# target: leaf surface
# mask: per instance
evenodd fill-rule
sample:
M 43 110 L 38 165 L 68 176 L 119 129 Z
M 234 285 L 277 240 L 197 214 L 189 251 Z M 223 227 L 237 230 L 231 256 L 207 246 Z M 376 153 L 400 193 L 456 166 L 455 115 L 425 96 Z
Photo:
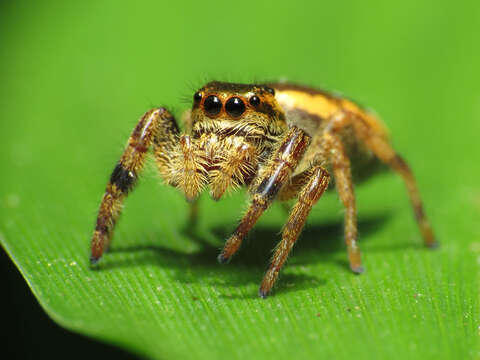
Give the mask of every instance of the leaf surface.
M 0 240 L 44 309 L 58 324 L 80 333 L 109 342 L 149 358 L 215 359 L 274 358 L 396 359 L 471 358 L 478 356 L 478 326 L 480 178 L 478 141 L 480 110 L 478 104 L 479 48 L 470 46 L 478 19 L 477 4 L 429 6 L 408 1 L 398 8 L 372 3 L 372 7 L 309 4 L 309 11 L 286 2 L 269 9 L 255 2 L 243 2 L 239 14 L 228 5 L 174 3 L 167 8 L 159 2 L 142 9 L 106 2 L 15 5 L 2 18 L 0 41 L 9 54 L 1 60 L 0 111 L 2 139 L 0 193 Z M 100 198 L 107 180 L 138 117 L 152 105 L 166 105 L 178 110 L 189 107 L 177 99 L 191 95 L 205 76 L 240 81 L 288 75 L 291 80 L 341 89 L 378 110 L 391 130 L 393 142 L 415 171 L 426 207 L 442 247 L 433 252 L 423 248 L 402 181 L 393 174 L 383 174 L 356 188 L 358 198 L 360 242 L 367 273 L 356 277 L 348 269 L 343 239 L 342 207 L 334 193 L 327 194 L 314 209 L 273 294 L 266 300 L 259 299 L 256 292 L 286 216 L 281 207 L 274 207 L 263 217 L 231 264 L 221 266 L 215 257 L 245 208 L 246 194 L 240 191 L 217 203 L 202 196 L 198 227 L 187 227 L 188 205 L 177 191 L 162 185 L 150 164 L 136 190 L 128 199 L 111 248 L 96 272 L 88 267 L 88 247 Z M 248 44 L 233 40 L 238 32 L 231 24 L 243 24 Z

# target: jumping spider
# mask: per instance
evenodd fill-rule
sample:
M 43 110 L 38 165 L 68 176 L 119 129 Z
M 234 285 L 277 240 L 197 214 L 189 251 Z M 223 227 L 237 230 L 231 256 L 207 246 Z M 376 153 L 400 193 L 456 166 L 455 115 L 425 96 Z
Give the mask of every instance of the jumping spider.
M 350 100 L 308 87 L 282 83 L 263 85 L 234 84 L 214 81 L 207 84 L 194 94 L 192 111 L 187 112 L 185 124 L 186 134 L 181 134 L 173 115 L 166 108 L 155 108 L 145 113 L 132 132 L 123 155 L 114 169 L 102 200 L 91 244 L 91 264 L 96 263 L 108 247 L 125 197 L 132 190 L 143 167 L 148 149 L 152 148 L 158 170 L 165 181 L 183 192 L 188 201 L 193 201 L 208 184 L 212 199 L 219 200 L 228 188 L 247 185 L 251 204 L 233 234 L 226 242 L 218 258 L 219 263 L 227 263 L 239 248 L 243 239 L 274 200 L 297 199 L 282 232 L 282 240 L 276 248 L 271 263 L 259 289 L 259 295 L 264 298 L 269 294 L 287 257 L 299 235 L 312 208 L 327 188 L 332 173 L 339 196 L 345 207 L 345 237 L 350 266 L 355 273 L 363 272 L 357 238 L 357 215 L 350 159 L 355 159 L 354 164 L 368 171 L 377 160 L 388 165 L 404 179 L 425 245 L 432 247 L 436 244 L 431 226 L 426 217 L 413 175 L 407 164 L 391 147 L 386 129 L 376 117 Z

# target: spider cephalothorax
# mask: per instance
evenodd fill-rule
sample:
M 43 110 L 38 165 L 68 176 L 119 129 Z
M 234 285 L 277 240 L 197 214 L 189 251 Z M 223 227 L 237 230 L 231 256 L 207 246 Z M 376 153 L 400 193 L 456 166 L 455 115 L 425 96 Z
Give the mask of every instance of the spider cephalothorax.
M 351 101 L 325 92 L 297 85 L 285 84 L 253 85 L 211 82 L 194 93 L 192 110 L 186 113 L 185 134 L 181 134 L 174 118 L 165 108 L 152 109 L 142 117 L 132 133 L 127 146 L 112 174 L 101 204 L 92 243 L 91 263 L 96 263 L 109 245 L 115 224 L 124 198 L 134 186 L 139 172 L 144 166 L 146 152 L 151 146 L 161 176 L 167 183 L 180 189 L 189 201 L 194 201 L 201 191 L 208 186 L 212 197 L 217 200 L 230 188 L 249 186 L 250 206 L 231 237 L 227 241 L 217 260 L 227 262 L 238 249 L 242 241 L 261 215 L 275 199 L 282 200 L 297 199 L 282 233 L 282 241 L 276 249 L 270 266 L 259 290 L 260 297 L 267 296 L 276 280 L 279 272 L 302 229 L 309 212 L 328 186 L 332 173 L 340 197 L 345 207 L 345 236 L 351 269 L 356 273 L 363 272 L 357 240 L 356 210 L 350 157 L 368 170 L 373 161 L 381 160 L 400 174 L 405 180 L 416 217 L 426 245 L 435 246 L 433 232 L 425 215 L 413 175 L 405 161 L 392 149 L 385 129 L 379 120 Z
M 212 82 L 197 91 L 194 95 L 194 101 L 188 125 L 190 135 L 179 136 L 178 146 L 166 153 L 161 148 L 159 156 L 166 156 L 165 162 L 158 162 L 160 171 L 164 179 L 170 184 L 178 187 L 184 192 L 188 200 L 194 200 L 206 185 L 210 185 L 210 194 L 217 201 L 229 187 L 237 187 L 251 182 L 258 168 L 268 157 L 281 134 L 286 130 L 285 115 L 275 99 L 273 89 L 263 86 L 230 84 L 226 83 Z

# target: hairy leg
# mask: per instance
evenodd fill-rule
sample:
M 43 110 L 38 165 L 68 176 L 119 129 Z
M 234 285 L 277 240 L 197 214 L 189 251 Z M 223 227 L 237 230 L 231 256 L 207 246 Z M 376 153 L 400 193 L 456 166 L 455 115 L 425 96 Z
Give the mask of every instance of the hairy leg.
M 279 147 L 272 155 L 254 182 L 251 187 L 251 198 L 249 208 L 232 235 L 226 242 L 222 251 L 218 257 L 218 262 L 223 263 L 228 262 L 232 256 L 239 248 L 243 239 L 255 224 L 263 212 L 267 209 L 274 199 L 279 191 L 289 178 L 305 152 L 310 142 L 310 137 L 302 130 L 296 127 L 292 127 L 285 135 Z
M 226 190 L 228 188 L 232 186 L 238 186 L 244 183 L 245 178 L 254 172 L 253 164 L 256 164 L 256 151 L 255 147 L 247 143 L 243 142 L 242 143 L 232 147 L 222 155 L 223 159 L 216 164 L 217 170 L 213 170 L 210 174 L 210 195 L 215 200 L 219 200 Z
M 311 176 L 311 169 L 308 169 L 292 177 L 288 182 L 288 183 L 283 186 L 278 195 L 277 200 L 282 201 L 287 201 L 292 199 L 297 198 L 300 192 L 308 181 L 310 180 Z M 290 210 L 288 208 L 288 213 Z
M 199 201 L 197 197 L 195 200 L 189 202 L 189 210 L 188 221 L 187 223 L 189 228 L 195 227 L 198 221 L 199 211 Z M 181 114 L 180 121 L 183 125 L 184 130 L 186 134 L 191 135 L 193 125 L 192 121 L 191 110 L 187 109 Z
M 269 268 L 263 280 L 259 290 L 259 294 L 263 299 L 269 294 L 278 276 L 279 272 L 283 266 L 306 221 L 307 217 L 313 206 L 317 202 L 328 186 L 330 177 L 327 171 L 323 167 L 316 165 L 309 170 L 303 173 L 307 180 L 306 184 L 302 188 L 298 196 L 298 200 L 292 209 L 282 234 L 282 240 L 276 248 Z
M 124 199 L 128 194 L 134 188 L 139 172 L 143 169 L 147 151 L 154 141 L 161 147 L 165 147 L 174 146 L 175 139 L 178 135 L 178 128 L 174 118 L 165 108 L 157 108 L 149 111 L 142 116 L 129 138 L 128 143 L 119 161 L 113 171 L 101 202 L 94 232 L 91 243 L 91 263 L 95 264 L 100 258 L 109 245 L 115 224 L 120 214 Z
M 193 202 L 206 184 L 207 180 L 207 161 L 204 156 L 204 152 L 199 147 L 197 143 L 188 135 L 177 136 L 173 139 L 170 137 L 171 131 L 168 124 L 164 124 L 156 137 L 156 141 L 153 144 L 154 157 L 160 174 L 164 180 L 168 184 L 178 188 L 182 191 L 189 202 Z M 190 113 L 186 112 L 182 115 L 187 131 L 191 125 L 188 121 Z
M 357 227 L 357 217 L 356 202 L 353 183 L 351 173 L 351 167 L 350 162 L 345 152 L 344 147 L 339 137 L 332 131 L 326 131 L 324 135 L 325 147 L 328 151 L 329 161 L 331 164 L 338 194 L 345 208 L 345 238 L 350 266 L 355 273 L 362 273 L 364 270 L 361 263 L 361 256 L 357 241 L 358 232 Z
M 423 205 L 413 173 L 408 165 L 405 161 L 392 147 L 386 139 L 378 135 L 363 122 L 359 118 L 359 121 L 352 121 L 356 129 L 357 134 L 364 140 L 366 144 L 377 157 L 389 166 L 402 177 L 406 185 L 412 207 L 414 211 L 415 217 L 423 237 L 425 245 L 429 247 L 436 247 L 437 243 L 430 223 L 424 212 Z M 349 118 L 354 118 L 357 116 L 347 112 L 344 121 L 349 121 Z

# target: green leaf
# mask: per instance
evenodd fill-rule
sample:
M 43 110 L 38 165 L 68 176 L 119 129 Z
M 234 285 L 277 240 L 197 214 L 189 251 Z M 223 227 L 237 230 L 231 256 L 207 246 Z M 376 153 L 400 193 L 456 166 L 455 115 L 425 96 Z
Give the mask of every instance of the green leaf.
M 477 225 L 480 212 L 479 158 L 480 109 L 478 105 L 479 47 L 472 46 L 479 18 L 478 6 L 474 3 L 428 5 L 411 1 L 396 5 L 319 4 L 312 1 L 305 9 L 288 1 L 271 7 L 249 1 L 240 4 L 168 3 L 155 2 L 144 8 L 107 2 L 9 5 L 0 22 L 0 41 L 9 54 L 1 59 L 0 112 L 2 137 L 0 195 L 0 240 L 43 308 L 57 323 L 71 330 L 108 342 L 150 358 L 214 359 L 227 358 L 444 359 L 478 357 L 480 232 Z M 442 246 L 434 252 L 423 248 L 402 181 L 393 174 L 384 174 L 357 188 L 359 228 L 366 273 L 358 277 L 349 272 L 343 242 L 342 208 L 334 193 L 328 195 L 315 207 L 272 296 L 265 300 L 257 298 L 257 289 L 286 216 L 281 207 L 274 207 L 266 213 L 230 265 L 218 265 L 215 257 L 244 210 L 247 196 L 242 191 L 216 203 L 205 197 L 201 198 L 199 225 L 194 229 L 187 227 L 188 205 L 177 191 L 160 184 L 152 166 L 148 167 L 137 189 L 126 201 L 125 211 L 117 227 L 112 249 L 95 272 L 88 267 L 88 249 L 99 201 L 109 175 L 137 118 L 156 101 L 175 109 L 187 108 L 178 99 L 192 94 L 205 76 L 225 78 L 238 81 L 286 76 L 295 81 L 341 89 L 370 106 L 374 106 L 391 129 L 394 144 L 414 168 L 428 213 Z

